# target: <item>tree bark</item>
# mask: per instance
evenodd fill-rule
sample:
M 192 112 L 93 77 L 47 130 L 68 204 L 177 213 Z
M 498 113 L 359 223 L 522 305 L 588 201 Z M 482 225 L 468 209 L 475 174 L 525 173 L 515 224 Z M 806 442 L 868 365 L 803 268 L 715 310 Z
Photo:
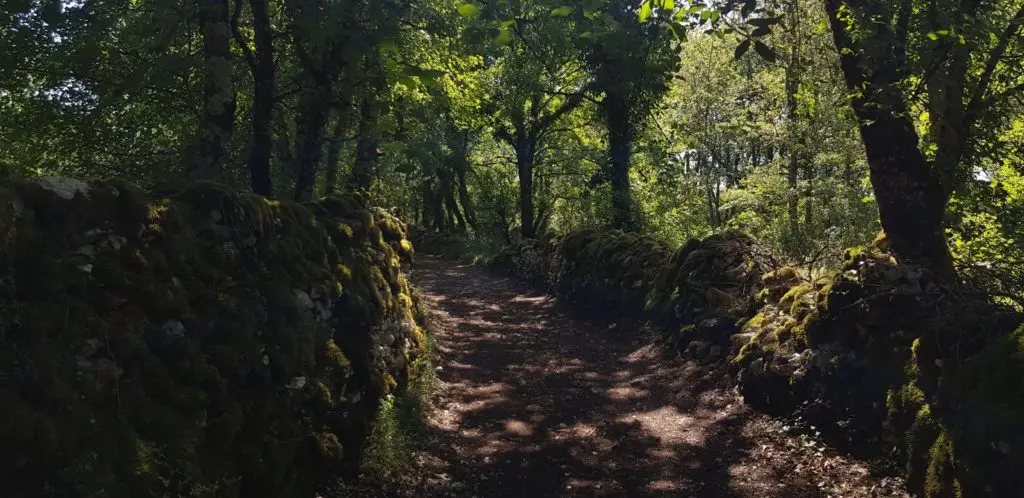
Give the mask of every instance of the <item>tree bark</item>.
M 463 169 L 458 170 L 457 179 L 459 194 L 459 200 L 462 206 L 467 221 L 472 229 L 477 230 L 478 228 L 476 216 L 472 206 L 470 197 L 466 181 L 466 171 L 464 167 Z
M 799 73 L 800 50 L 798 37 L 799 15 L 798 0 L 789 0 L 787 7 L 788 24 L 787 33 L 791 47 L 785 70 L 785 87 L 787 112 L 788 154 L 788 165 L 787 172 L 789 229 L 791 234 L 795 235 L 799 230 L 799 201 L 800 194 L 798 186 L 800 167 L 800 156 L 803 151 L 799 138 L 797 115 L 798 111 Z
M 254 83 L 254 97 L 252 113 L 252 142 L 250 146 L 248 162 L 253 192 L 270 197 L 273 193 L 271 174 L 271 160 L 273 148 L 272 124 L 275 93 L 275 67 L 270 19 L 266 0 L 250 0 L 250 7 L 252 11 L 254 28 L 255 62 L 252 68 Z
M 200 21 L 203 29 L 204 89 L 203 109 L 200 127 L 195 146 L 187 167 L 191 179 L 218 180 L 223 176 L 226 146 L 231 139 L 233 131 L 236 102 L 232 73 L 233 69 L 230 50 L 231 31 L 229 23 L 229 10 L 227 0 L 202 0 L 200 4 Z
M 533 172 L 536 155 L 536 141 L 529 137 L 518 137 L 515 145 L 520 192 L 520 205 L 521 233 L 524 238 L 534 238 L 536 234 L 536 228 L 534 222 L 533 188 Z
M 635 231 L 637 228 L 632 207 L 631 187 L 629 180 L 629 173 L 631 162 L 633 132 L 631 128 L 627 103 L 624 95 L 616 92 L 607 93 L 602 105 L 604 108 L 609 142 L 610 176 L 612 188 L 612 227 L 627 231 Z
M 900 90 L 900 73 L 907 65 L 902 57 L 872 58 L 870 67 L 865 65 L 860 56 L 865 44 L 877 44 L 865 48 L 877 52 L 900 52 L 904 41 L 895 36 L 889 25 L 883 22 L 872 22 L 871 37 L 854 43 L 848 34 L 841 0 L 824 0 L 835 44 L 840 53 L 840 65 L 848 87 L 854 95 L 851 102 L 865 146 L 871 180 L 879 208 L 880 222 L 898 259 L 927 266 L 941 278 L 952 281 L 957 277 L 945 237 L 942 221 L 949 197 L 918 146 L 919 139 Z M 881 7 L 869 2 L 861 14 L 864 19 L 873 19 Z
M 347 187 L 356 191 L 369 192 L 376 175 L 376 169 L 379 153 L 378 149 L 379 139 L 377 128 L 378 111 L 375 103 L 371 101 L 371 97 L 366 97 L 360 107 L 359 137 L 356 148 L 356 159 Z
M 345 116 L 339 112 L 334 125 L 328 147 L 328 151 L 325 175 L 324 193 L 328 195 L 336 193 L 337 189 L 339 175 L 340 157 L 344 142 L 345 122 Z
M 315 81 L 310 81 L 300 100 L 298 123 L 299 144 L 298 161 L 294 199 L 300 202 L 311 201 L 314 195 L 317 172 L 323 153 L 325 130 L 329 114 L 325 102 L 328 102 L 329 90 L 323 82 Z
M 273 121 L 275 122 L 274 155 L 277 159 L 280 168 L 288 173 L 288 177 L 294 179 L 297 171 L 296 165 L 295 154 L 288 124 L 282 112 L 276 112 L 273 117 Z

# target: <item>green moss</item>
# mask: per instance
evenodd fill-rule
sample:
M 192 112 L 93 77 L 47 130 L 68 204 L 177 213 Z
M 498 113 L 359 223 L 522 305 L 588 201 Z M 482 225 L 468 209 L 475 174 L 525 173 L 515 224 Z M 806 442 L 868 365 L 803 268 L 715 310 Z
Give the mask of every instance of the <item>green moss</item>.
M 748 331 L 754 331 L 762 327 L 766 319 L 766 314 L 762 311 L 755 315 L 745 322 L 742 328 L 745 332 Z
M 0 326 L 10 347 L 0 351 L 0 371 L 17 372 L 32 364 L 32 375 L 0 376 L 0 399 L 8 415 L 0 426 L 0 458 L 15 463 L 21 481 L 7 490 L 16 496 L 47 486 L 57 494 L 124 496 L 196 496 L 303 495 L 311 493 L 322 472 L 336 467 L 344 446 L 367 432 L 376 398 L 397 387 L 426 340 L 419 326 L 401 330 L 413 346 L 406 352 L 398 339 L 384 358 L 376 358 L 373 335 L 379 324 L 412 319 L 413 305 L 397 254 L 405 247 L 404 224 L 390 218 L 380 220 L 360 199 L 342 198 L 306 205 L 276 202 L 209 183 L 193 184 L 171 199 L 153 199 L 122 183 L 67 183 L 79 190 L 71 197 L 54 187 L 33 182 L 0 184 L 0 255 Z M 381 389 L 373 390 L 373 378 L 381 379 Z
M 942 431 L 929 451 L 930 458 L 924 487 L 925 497 L 930 498 L 958 498 L 963 496 L 956 474 L 954 455 L 954 447 L 952 439 L 947 432 Z

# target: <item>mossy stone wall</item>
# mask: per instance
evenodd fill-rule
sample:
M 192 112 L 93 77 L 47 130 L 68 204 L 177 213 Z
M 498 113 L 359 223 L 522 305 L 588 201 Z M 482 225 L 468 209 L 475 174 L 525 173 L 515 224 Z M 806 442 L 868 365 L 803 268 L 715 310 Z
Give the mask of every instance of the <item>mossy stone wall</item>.
M 320 479 L 354 467 L 380 398 L 404 383 L 410 362 L 425 345 L 401 262 L 412 253 L 402 222 L 354 197 L 333 197 L 307 204 L 276 202 L 255 195 L 234 193 L 214 184 L 196 184 L 169 198 L 154 198 L 124 183 L 49 178 L 0 183 L 0 408 L 0 476 L 5 496 L 135 497 L 140 496 L 312 496 Z
M 891 457 L 904 465 L 910 491 L 922 496 L 1019 496 L 1018 478 L 1024 471 L 1024 329 L 1021 315 L 936 280 L 926 269 L 900 264 L 885 250 L 884 236 L 871 247 L 848 250 L 841 272 L 812 282 L 793 269 L 779 266 L 749 237 L 732 231 L 688 242 L 674 251 L 644 236 L 614 232 L 584 231 L 513 245 L 493 262 L 497 267 L 589 305 L 646 318 L 662 327 L 685 355 L 723 368 L 735 377 L 747 402 L 767 411 L 801 416 L 834 437 L 855 443 L 848 448 Z

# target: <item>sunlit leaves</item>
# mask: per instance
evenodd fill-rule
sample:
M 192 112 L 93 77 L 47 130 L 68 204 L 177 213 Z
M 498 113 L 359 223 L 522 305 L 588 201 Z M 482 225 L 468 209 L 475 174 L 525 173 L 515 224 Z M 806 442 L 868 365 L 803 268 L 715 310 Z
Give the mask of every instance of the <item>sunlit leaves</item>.
M 461 16 L 466 17 L 477 17 L 480 13 L 480 9 L 474 4 L 467 3 L 458 7 L 457 11 Z
M 498 45 L 508 45 L 512 40 L 512 35 L 511 30 L 507 28 L 502 28 L 498 33 L 494 40 Z
M 638 13 L 638 17 L 641 22 L 645 22 L 649 19 L 652 14 L 652 7 L 651 0 L 645 0 L 642 4 L 640 9 Z
M 551 15 L 555 17 L 567 17 L 575 11 L 575 8 L 571 6 L 562 6 L 552 10 Z

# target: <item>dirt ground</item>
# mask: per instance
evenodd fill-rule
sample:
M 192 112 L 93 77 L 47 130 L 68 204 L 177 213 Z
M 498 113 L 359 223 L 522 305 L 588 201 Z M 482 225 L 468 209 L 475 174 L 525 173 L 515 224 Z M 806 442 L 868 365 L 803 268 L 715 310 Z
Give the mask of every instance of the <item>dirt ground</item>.
M 793 429 L 790 422 L 751 411 L 733 390 L 700 382 L 703 369 L 656 345 L 636 322 L 608 323 L 509 278 L 501 278 L 482 269 L 445 260 L 419 257 L 411 275 L 431 307 L 438 344 L 438 374 L 444 383 L 430 411 L 425 444 L 415 456 L 412 470 L 384 484 L 365 484 L 337 491 L 338 496 L 496 497 L 859 497 L 906 496 L 900 480 L 873 474 L 870 464 L 842 455 L 814 437 L 814 428 Z

